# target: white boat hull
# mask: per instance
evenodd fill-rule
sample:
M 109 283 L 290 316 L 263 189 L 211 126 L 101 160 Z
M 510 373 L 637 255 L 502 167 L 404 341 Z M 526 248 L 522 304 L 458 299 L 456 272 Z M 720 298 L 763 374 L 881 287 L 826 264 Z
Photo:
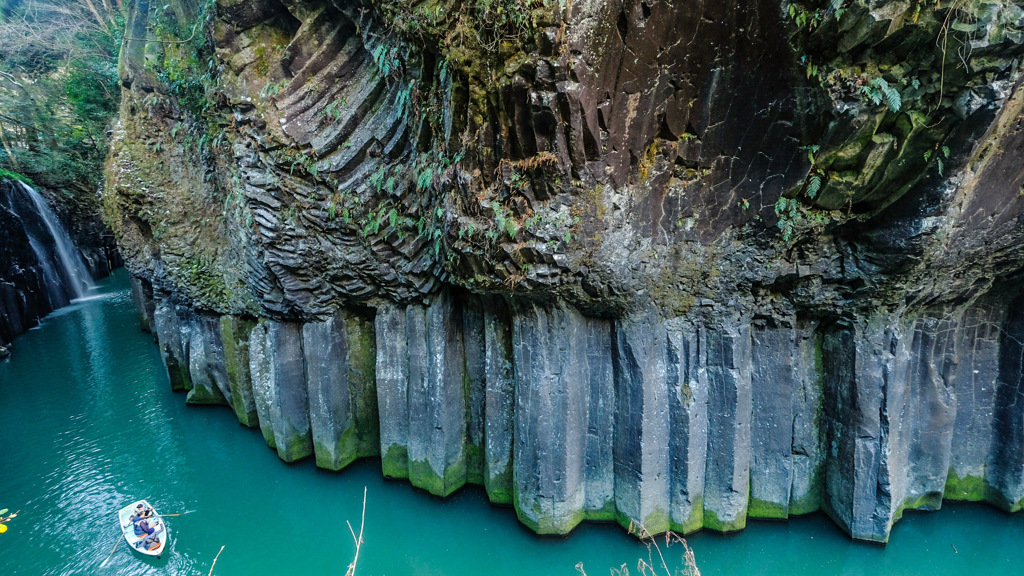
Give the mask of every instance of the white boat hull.
M 132 549 L 142 554 L 152 556 L 160 556 L 163 552 L 169 539 L 169 531 L 164 521 L 154 509 L 154 517 L 157 520 L 149 521 L 152 528 L 164 527 L 162 531 L 159 535 L 159 546 L 153 549 L 145 549 L 136 546 L 145 536 L 136 536 L 133 525 L 130 519 L 138 504 L 142 504 L 146 508 L 152 508 L 146 500 L 140 500 L 131 503 L 123 508 L 118 512 L 118 518 L 124 537 Z

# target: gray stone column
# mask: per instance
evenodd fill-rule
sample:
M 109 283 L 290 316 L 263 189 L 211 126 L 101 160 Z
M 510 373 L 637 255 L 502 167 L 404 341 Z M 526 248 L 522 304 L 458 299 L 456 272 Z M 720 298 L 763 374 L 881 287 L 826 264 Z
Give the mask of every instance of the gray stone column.
M 702 335 L 696 324 L 684 318 L 674 318 L 666 321 L 668 406 L 670 421 L 669 449 L 670 503 L 670 517 L 672 529 L 684 533 L 690 533 L 703 528 L 705 482 L 707 463 L 708 429 L 708 383 L 700 355 L 703 345 Z
M 309 399 L 311 429 L 317 466 L 332 470 L 340 470 L 359 457 L 379 454 L 379 429 L 374 371 L 373 333 L 368 320 L 350 312 L 341 310 L 325 321 L 303 324 L 303 350 Z
M 485 443 L 484 466 L 484 485 L 491 503 L 513 504 L 513 462 L 515 390 L 515 375 L 513 367 L 513 348 L 511 330 L 511 319 L 505 305 L 496 303 L 484 308 L 485 368 L 485 382 L 484 437 Z
M 664 326 L 653 309 L 617 322 L 613 338 L 615 370 L 616 407 L 614 452 L 615 474 L 615 500 L 621 524 L 637 523 L 654 535 L 670 529 L 669 462 L 670 438 L 669 430 L 668 337 Z
M 565 534 L 584 518 L 585 492 L 584 461 L 586 450 L 588 392 L 587 337 L 584 318 L 574 310 L 561 307 L 549 308 L 525 304 L 514 312 L 512 333 L 516 380 L 514 466 L 515 506 L 520 520 L 539 533 Z
M 224 364 L 229 388 L 228 401 L 240 423 L 250 428 L 258 425 L 257 411 L 253 392 L 249 353 L 249 339 L 254 325 L 252 321 L 237 316 L 225 315 L 220 317 L 219 326 L 224 352 Z
M 191 384 L 183 339 L 183 330 L 179 323 L 176 307 L 169 296 L 162 295 L 155 298 L 156 302 L 154 309 L 154 322 L 156 338 L 167 370 L 172 390 L 191 390 Z
M 302 324 L 265 321 L 255 326 L 250 341 L 250 358 L 252 369 L 252 382 L 260 424 L 268 444 L 276 449 L 280 458 L 287 462 L 293 462 L 313 454 L 313 449 L 302 348 Z
M 704 527 L 720 531 L 732 531 L 745 528 L 750 471 L 752 393 L 751 388 L 751 339 L 748 323 L 738 318 L 724 326 L 707 329 L 705 338 L 708 391 L 708 457 L 704 501 Z

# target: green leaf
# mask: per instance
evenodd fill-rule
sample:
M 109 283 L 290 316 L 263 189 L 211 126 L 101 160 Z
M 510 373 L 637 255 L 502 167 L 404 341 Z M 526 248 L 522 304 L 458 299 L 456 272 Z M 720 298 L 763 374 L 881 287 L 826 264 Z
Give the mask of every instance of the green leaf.
M 889 88 L 884 91 L 886 96 L 889 109 L 893 112 L 898 112 L 902 106 L 901 96 L 897 90 L 893 88 Z
M 808 197 L 812 199 L 816 198 L 822 184 L 822 180 L 819 176 L 815 175 L 810 178 L 808 183 L 807 192 Z

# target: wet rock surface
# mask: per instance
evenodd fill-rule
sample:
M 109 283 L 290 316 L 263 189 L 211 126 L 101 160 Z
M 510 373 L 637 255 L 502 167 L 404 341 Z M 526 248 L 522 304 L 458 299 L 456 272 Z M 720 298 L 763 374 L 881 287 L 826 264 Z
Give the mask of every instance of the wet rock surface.
M 565 533 L 586 518 L 643 523 L 650 531 L 741 530 L 749 517 L 781 518 L 822 509 L 855 538 L 884 542 L 904 509 L 937 509 L 944 499 L 982 500 L 1016 511 L 1024 498 L 1020 353 L 1024 227 L 1022 7 L 1007 0 L 978 3 L 829 2 L 505 2 L 501 14 L 480 3 L 440 2 L 437 10 L 398 2 L 220 2 L 214 12 L 196 16 L 207 37 L 200 46 L 134 41 L 122 60 L 123 104 L 107 167 L 106 208 L 135 279 L 140 316 L 153 326 L 175 388 L 190 389 L 191 400 L 225 402 L 288 461 L 315 454 L 319 465 L 336 470 L 357 457 L 380 455 L 384 474 L 444 496 L 468 482 L 483 484 L 493 502 L 513 504 L 521 521 L 541 533 Z M 166 81 L 193 48 L 210 65 L 193 73 L 199 93 Z M 176 0 L 167 15 L 186 23 L 197 7 Z M 149 27 L 151 40 L 168 40 L 166 27 Z

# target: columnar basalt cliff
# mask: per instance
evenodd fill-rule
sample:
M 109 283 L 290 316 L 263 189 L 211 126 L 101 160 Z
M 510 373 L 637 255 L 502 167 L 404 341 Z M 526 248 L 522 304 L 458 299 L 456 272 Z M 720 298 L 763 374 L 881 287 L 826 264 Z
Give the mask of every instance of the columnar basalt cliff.
M 566 533 L 584 519 L 641 522 L 649 531 L 740 530 L 749 518 L 781 518 L 822 509 L 855 538 L 884 541 L 905 509 L 937 509 L 944 499 L 986 501 L 1013 512 L 1024 504 L 1024 409 L 1018 400 L 1022 384 L 1024 203 L 1023 7 L 1012 0 L 767 2 L 486 0 L 459 1 L 219 0 L 203 5 L 177 0 L 162 8 L 137 1 L 122 54 L 123 102 L 108 161 L 105 207 L 131 269 L 139 309 L 160 344 L 175 389 L 188 389 L 188 402 L 227 404 L 287 462 L 313 456 L 318 466 L 337 470 L 359 457 L 380 456 L 383 473 L 442 496 L 468 483 L 483 484 L 492 502 L 513 505 L 521 521 L 540 533 Z

